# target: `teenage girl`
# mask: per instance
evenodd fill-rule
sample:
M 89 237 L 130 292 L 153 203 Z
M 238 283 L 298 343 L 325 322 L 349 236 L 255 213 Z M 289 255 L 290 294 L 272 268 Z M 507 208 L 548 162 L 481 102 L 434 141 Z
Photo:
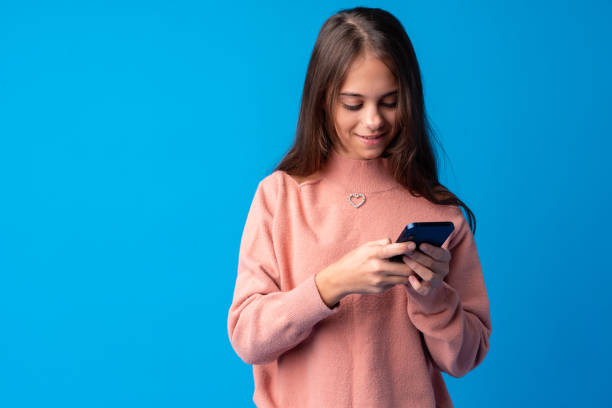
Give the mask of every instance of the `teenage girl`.
M 399 20 L 382 9 L 359 7 L 338 12 L 323 23 L 312 53 L 305 80 L 295 142 L 276 169 L 258 183 L 242 235 L 234 294 L 228 317 L 228 335 L 235 352 L 254 369 L 254 403 L 260 408 L 283 407 L 452 407 L 441 372 L 460 378 L 481 363 L 488 351 L 491 326 L 487 293 L 474 237 L 475 217 L 466 204 L 439 182 L 425 111 L 419 66 L 410 40 Z M 409 222 L 451 221 L 455 230 L 441 246 L 394 241 Z M 403 262 L 388 260 L 397 255 Z

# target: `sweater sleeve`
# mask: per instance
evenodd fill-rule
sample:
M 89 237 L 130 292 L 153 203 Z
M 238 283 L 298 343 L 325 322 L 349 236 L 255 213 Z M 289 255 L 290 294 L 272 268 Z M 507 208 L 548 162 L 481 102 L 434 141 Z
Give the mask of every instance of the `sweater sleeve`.
M 232 303 L 228 315 L 228 332 L 230 341 L 235 351 L 243 361 L 249 364 L 265 364 L 273 361 L 286 351 L 294 347 L 309 336 L 315 324 L 338 310 L 337 308 L 331 309 L 324 303 L 318 291 L 313 275 L 306 279 L 290 290 L 281 291 L 279 268 L 275 254 L 273 240 L 273 228 L 274 216 L 278 202 L 278 184 L 270 176 L 259 183 L 248 213 L 240 244 L 237 275 Z
M 453 237 L 449 242 L 448 248 L 451 253 L 449 272 L 444 281 L 427 295 L 423 296 L 414 290 L 410 284 L 405 285 L 409 294 L 408 311 L 411 320 L 417 329 L 421 331 L 428 351 L 438 368 L 454 377 L 461 377 L 477 366 L 484 358 L 488 351 L 491 326 L 488 296 L 473 234 L 460 209 L 456 208 L 459 214 L 455 219 L 457 228 Z

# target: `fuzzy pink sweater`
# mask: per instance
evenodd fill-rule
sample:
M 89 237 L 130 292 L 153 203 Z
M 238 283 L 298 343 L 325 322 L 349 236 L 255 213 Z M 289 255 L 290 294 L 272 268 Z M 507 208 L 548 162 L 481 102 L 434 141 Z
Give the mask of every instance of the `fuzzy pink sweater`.
M 441 371 L 456 377 L 463 376 L 479 364 L 487 354 L 491 329 L 488 298 L 474 237 L 459 206 L 435 205 L 421 197 L 415 197 L 392 178 L 386 158 L 356 160 L 332 152 L 319 177 L 299 183 L 283 171 L 275 171 L 259 183 L 249 210 L 241 240 L 235 289 L 228 315 L 228 331 L 231 345 L 243 361 L 253 365 L 254 385 L 253 402 L 260 408 L 282 407 L 343 408 L 453 407 Z M 380 294 L 349 294 L 331 310 L 322 300 L 314 279 L 314 275 L 362 243 L 387 237 L 394 241 L 406 224 L 419 221 L 452 221 L 456 228 L 443 246 L 451 251 L 450 271 L 442 284 L 426 296 L 421 296 L 409 285 L 399 284 Z M 356 208 L 348 200 L 349 193 L 364 193 L 366 200 Z

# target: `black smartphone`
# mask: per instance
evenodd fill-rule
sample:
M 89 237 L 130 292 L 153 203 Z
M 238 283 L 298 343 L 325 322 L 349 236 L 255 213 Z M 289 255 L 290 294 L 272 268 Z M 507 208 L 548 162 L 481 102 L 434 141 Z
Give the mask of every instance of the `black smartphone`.
M 451 222 L 415 222 L 407 225 L 402 231 L 396 241 L 397 243 L 402 242 L 411 241 L 415 242 L 417 250 L 421 243 L 425 242 L 440 247 L 446 241 L 454 229 L 454 224 Z M 391 261 L 403 263 L 402 255 L 397 255 L 388 259 Z

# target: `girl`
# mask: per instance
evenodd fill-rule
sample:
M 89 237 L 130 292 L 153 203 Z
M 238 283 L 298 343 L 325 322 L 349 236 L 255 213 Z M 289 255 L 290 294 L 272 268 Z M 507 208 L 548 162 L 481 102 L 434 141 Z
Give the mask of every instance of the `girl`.
M 474 238 L 475 216 L 465 204 L 439 182 L 426 119 L 419 68 L 412 44 L 398 19 L 382 9 L 359 7 L 340 11 L 325 22 L 318 35 L 306 74 L 295 143 L 273 173 L 261 180 L 254 195 L 242 235 L 234 294 L 228 317 L 229 340 L 237 354 L 253 368 L 255 391 L 252 399 L 258 407 L 452 407 L 441 371 L 460 378 L 478 365 L 488 352 L 491 329 L 488 298 Z M 456 228 L 441 247 L 391 242 L 409 222 L 451 221 Z M 401 255 L 404 263 L 392 262 L 387 258 Z M 468 215 L 468 223 L 459 207 L 463 207 Z

